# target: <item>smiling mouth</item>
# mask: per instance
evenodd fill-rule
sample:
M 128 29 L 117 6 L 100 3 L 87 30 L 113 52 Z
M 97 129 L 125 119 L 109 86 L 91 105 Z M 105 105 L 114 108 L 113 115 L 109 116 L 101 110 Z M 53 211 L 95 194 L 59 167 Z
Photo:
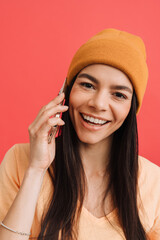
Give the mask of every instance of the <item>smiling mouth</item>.
M 100 126 L 104 125 L 110 122 L 110 121 L 98 119 L 99 118 L 94 118 L 90 116 L 80 113 L 80 114 L 84 121 L 91 125 L 95 125 Z

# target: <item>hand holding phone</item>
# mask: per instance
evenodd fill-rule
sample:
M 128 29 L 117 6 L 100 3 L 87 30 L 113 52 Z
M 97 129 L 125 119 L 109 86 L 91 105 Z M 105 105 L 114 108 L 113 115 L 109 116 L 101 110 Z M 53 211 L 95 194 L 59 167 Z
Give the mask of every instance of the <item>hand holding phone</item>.
M 68 106 L 64 105 L 63 104 L 65 97 L 64 93 L 63 93 L 65 85 L 65 81 L 58 95 L 46 105 L 41 108 L 37 116 L 33 122 L 30 125 L 28 129 L 29 133 L 30 141 L 30 162 L 29 167 L 36 169 L 46 170 L 50 165 L 55 158 L 55 135 L 59 126 L 63 126 L 65 124 L 63 120 L 60 118 L 60 114 L 67 111 L 68 110 Z

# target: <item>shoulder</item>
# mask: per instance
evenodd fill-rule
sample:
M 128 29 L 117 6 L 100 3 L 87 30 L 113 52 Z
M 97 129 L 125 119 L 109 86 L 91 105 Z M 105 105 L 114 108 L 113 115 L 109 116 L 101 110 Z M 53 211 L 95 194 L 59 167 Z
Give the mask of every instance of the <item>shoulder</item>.
M 139 189 L 149 193 L 148 194 L 152 193 L 157 195 L 156 196 L 160 198 L 160 167 L 143 157 L 139 156 L 139 168 L 138 183 Z
M 2 162 L 0 166 L 0 172 L 2 173 L 6 172 L 4 173 L 9 176 L 17 175 L 19 176 L 17 176 L 20 181 L 22 180 L 25 172 L 27 168 L 29 163 L 30 149 L 30 144 L 28 143 L 24 143 L 20 144 L 16 144 L 9 149 L 6 153 Z
M 148 168 L 149 167 L 150 169 L 150 167 L 158 170 L 159 171 L 160 171 L 160 167 L 154 163 L 142 156 L 138 156 L 138 160 L 140 165 L 145 166 Z
M 160 187 L 160 167 L 143 157 L 141 156 L 139 156 L 139 182 L 141 183 L 145 181 L 146 183 L 146 180 L 149 184 L 150 185 L 154 184 L 155 182 L 159 184 Z
M 30 144 L 28 143 L 22 143 L 20 144 L 16 144 L 11 147 L 6 153 L 4 157 L 4 159 L 2 163 L 5 161 L 10 161 L 14 158 L 24 157 L 25 160 L 28 160 L 29 155 L 30 151 Z
M 138 206 L 141 218 L 148 231 L 154 226 L 155 221 L 160 220 L 160 167 L 143 157 L 139 156 L 139 165 L 138 186 Z

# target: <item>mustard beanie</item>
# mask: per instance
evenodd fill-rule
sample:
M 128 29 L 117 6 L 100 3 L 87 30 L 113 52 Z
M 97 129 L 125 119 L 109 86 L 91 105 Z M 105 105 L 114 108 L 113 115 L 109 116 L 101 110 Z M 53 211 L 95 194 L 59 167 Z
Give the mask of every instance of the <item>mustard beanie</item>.
M 109 65 L 113 67 L 117 68 L 125 73 L 129 78 L 133 85 L 137 98 L 138 102 L 138 106 L 137 111 L 138 112 L 141 106 L 147 83 L 148 77 L 148 70 L 146 62 L 146 55 L 145 46 L 142 39 L 139 37 L 134 35 L 127 32 L 114 29 L 105 29 L 97 34 L 91 38 L 85 43 L 80 47 L 74 56 L 69 67 L 67 78 L 67 85 L 69 85 L 73 79 L 81 70 L 89 65 L 98 63 L 103 64 Z

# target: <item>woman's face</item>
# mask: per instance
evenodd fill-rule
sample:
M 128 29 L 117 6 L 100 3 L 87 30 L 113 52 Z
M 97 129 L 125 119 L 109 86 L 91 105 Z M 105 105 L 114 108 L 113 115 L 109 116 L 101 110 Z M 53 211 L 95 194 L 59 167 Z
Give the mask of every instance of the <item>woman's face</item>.
M 113 67 L 107 65 L 99 64 L 93 64 L 83 69 L 78 75 L 74 83 L 70 94 L 69 101 L 69 112 L 71 120 L 80 141 L 84 143 L 91 144 L 95 144 L 104 141 L 108 141 L 114 132 L 122 125 L 130 110 L 133 91 L 133 88 L 131 83 L 127 76 L 121 71 Z

